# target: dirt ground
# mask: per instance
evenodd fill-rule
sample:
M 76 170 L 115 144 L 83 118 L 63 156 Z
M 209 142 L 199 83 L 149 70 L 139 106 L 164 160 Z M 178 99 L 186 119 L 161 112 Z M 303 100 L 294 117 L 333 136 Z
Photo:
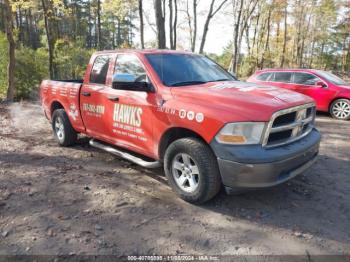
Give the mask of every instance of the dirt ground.
M 332 120 L 328 115 L 317 115 L 317 125 L 323 135 L 319 159 L 310 172 L 278 187 L 236 196 L 228 196 L 222 191 L 216 198 L 202 206 L 191 205 L 177 198 L 167 184 L 162 170 L 146 170 L 104 152 L 89 147 L 87 138 L 81 139 L 79 145 L 69 148 L 59 147 L 54 140 L 50 125 L 44 117 L 38 104 L 18 103 L 11 106 L 0 105 L 0 254 L 41 254 L 62 255 L 85 254 L 141 255 L 160 254 L 189 254 L 236 255 L 249 254 L 268 255 L 275 254 L 301 255 L 307 258 L 322 254 L 350 254 L 350 122 Z

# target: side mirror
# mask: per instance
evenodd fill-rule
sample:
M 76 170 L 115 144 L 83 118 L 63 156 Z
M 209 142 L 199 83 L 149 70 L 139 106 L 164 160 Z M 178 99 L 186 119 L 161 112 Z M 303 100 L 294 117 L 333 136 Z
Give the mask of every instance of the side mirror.
M 146 82 L 129 82 L 115 81 L 117 82 L 113 82 L 112 87 L 113 89 L 122 90 L 134 91 L 145 92 L 150 92 L 148 93 L 154 92 L 153 86 L 150 84 Z
M 328 87 L 327 84 L 326 84 L 322 81 L 317 81 L 315 84 L 317 87 L 326 88 Z

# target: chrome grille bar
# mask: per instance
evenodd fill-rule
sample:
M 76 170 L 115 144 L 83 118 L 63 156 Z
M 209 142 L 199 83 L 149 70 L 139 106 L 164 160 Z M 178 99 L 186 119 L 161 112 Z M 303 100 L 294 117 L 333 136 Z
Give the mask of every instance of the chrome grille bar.
M 266 128 L 265 134 L 263 138 L 263 147 L 274 147 L 282 145 L 293 142 L 305 136 L 311 132 L 314 126 L 315 114 L 316 111 L 314 103 L 310 103 L 303 105 L 294 107 L 276 112 L 272 115 L 271 119 Z M 295 117 L 290 122 L 288 118 L 285 124 L 280 124 L 274 127 L 275 120 L 286 115 L 295 112 Z M 271 134 L 284 133 L 282 132 L 287 132 L 286 134 L 287 137 L 271 143 L 269 140 Z M 309 109 L 311 110 L 310 115 L 307 115 Z M 288 133 L 290 130 L 290 134 Z
M 290 124 L 280 126 L 271 128 L 271 129 L 270 133 L 274 133 L 278 132 L 292 129 L 296 127 L 304 125 L 312 122 L 313 121 L 313 117 L 309 117 L 309 118 L 297 121 Z

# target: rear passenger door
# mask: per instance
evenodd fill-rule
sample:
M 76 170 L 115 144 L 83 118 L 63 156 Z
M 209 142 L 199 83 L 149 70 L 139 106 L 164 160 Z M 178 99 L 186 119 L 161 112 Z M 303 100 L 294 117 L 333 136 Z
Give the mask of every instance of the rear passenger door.
M 108 88 L 107 81 L 108 81 L 107 77 L 110 69 L 111 60 L 112 56 L 108 54 L 104 54 L 102 55 L 98 55 L 92 58 L 93 62 L 91 70 L 89 79 L 85 79 L 85 82 L 82 87 L 80 93 L 80 110 L 86 129 L 87 134 L 95 138 L 103 140 L 109 139 L 106 133 L 106 128 L 105 128 L 107 119 L 106 116 L 106 109 L 105 100 L 103 96 L 103 93 L 106 88 Z
M 274 86 L 291 90 L 295 91 L 295 88 L 292 82 L 292 73 L 290 72 L 274 72 L 272 76 L 270 77 L 269 84 L 273 85 Z

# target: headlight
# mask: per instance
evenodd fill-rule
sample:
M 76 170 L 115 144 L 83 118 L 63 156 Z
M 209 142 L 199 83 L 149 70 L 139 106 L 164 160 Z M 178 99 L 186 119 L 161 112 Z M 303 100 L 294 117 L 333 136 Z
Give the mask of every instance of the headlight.
M 265 126 L 265 122 L 240 122 L 238 123 L 230 123 L 225 125 L 219 132 L 216 136 L 216 140 L 220 143 L 227 144 L 260 144 L 262 141 L 262 137 Z

